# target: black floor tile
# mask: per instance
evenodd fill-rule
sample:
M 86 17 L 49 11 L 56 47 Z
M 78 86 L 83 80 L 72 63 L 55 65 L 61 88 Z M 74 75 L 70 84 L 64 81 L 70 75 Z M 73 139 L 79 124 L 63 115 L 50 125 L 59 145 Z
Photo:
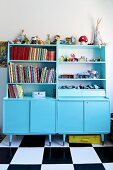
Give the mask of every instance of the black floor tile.
M 41 170 L 41 165 L 9 165 L 8 169 L 6 170 Z
M 18 148 L 0 148 L 0 164 L 9 164 L 11 161 L 17 149 Z
M 43 164 L 72 164 L 72 159 L 70 151 L 70 148 L 59 148 L 55 147 L 57 148 L 53 147 L 54 148 L 50 147 L 52 148 L 45 148 L 44 151 L 43 160 Z
M 1 143 L 3 139 L 4 139 L 6 135 L 4 135 L 0 134 L 0 143 Z
M 44 135 L 32 135 L 28 136 L 24 136 L 24 137 L 20 145 L 20 147 L 44 147 L 45 143 L 45 140 L 46 136 Z
M 102 162 L 103 163 L 109 163 L 113 162 L 113 147 L 96 147 L 94 148 Z
M 104 166 L 102 165 L 104 164 L 75 164 L 74 166 L 74 170 L 105 170 Z
M 69 143 L 69 146 L 72 147 L 92 147 L 92 145 L 91 144 L 87 144 L 77 143 Z

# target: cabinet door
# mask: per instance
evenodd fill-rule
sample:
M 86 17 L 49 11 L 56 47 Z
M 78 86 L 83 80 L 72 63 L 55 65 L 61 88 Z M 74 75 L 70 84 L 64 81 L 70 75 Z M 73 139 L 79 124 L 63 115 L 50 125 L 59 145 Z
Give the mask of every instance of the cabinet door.
M 4 100 L 4 104 L 3 117 L 3 132 L 6 133 L 11 133 L 15 134 L 20 133 L 28 133 L 29 131 L 29 101 L 13 100 Z
M 58 132 L 61 133 L 70 133 L 83 132 L 83 102 L 79 101 L 59 101 L 58 104 Z
M 32 100 L 31 102 L 31 106 L 30 123 L 30 132 L 32 133 L 36 132 L 34 133 L 54 133 L 55 131 L 55 100 L 43 99 L 39 99 L 37 100 Z
M 91 133 L 90 132 L 94 133 L 103 132 L 109 132 L 110 128 L 110 114 L 109 105 L 109 101 L 88 101 L 84 102 L 84 125 L 86 134 L 87 132 Z

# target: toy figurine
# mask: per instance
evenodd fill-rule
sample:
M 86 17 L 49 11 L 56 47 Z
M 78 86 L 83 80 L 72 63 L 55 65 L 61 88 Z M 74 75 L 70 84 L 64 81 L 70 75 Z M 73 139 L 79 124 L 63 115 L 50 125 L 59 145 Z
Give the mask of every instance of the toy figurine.
M 76 44 L 76 41 L 74 36 L 72 36 L 71 39 L 71 44 L 74 45 Z
M 45 42 L 38 37 L 40 36 L 36 36 L 36 43 L 39 44 L 45 44 Z
M 67 57 L 65 55 L 64 57 L 64 61 L 67 61 Z
M 16 39 L 14 39 L 12 43 L 17 44 L 21 44 L 20 40 Z
M 37 44 L 37 38 L 35 37 L 31 37 L 31 44 Z
M 60 59 L 61 62 L 65 61 L 65 60 L 64 56 L 61 56 Z
M 34 37 L 31 37 L 31 44 L 44 44 L 46 43 L 37 36 Z
M 52 44 L 59 44 L 60 42 L 60 35 L 55 35 L 54 38 L 53 42 L 50 43 Z
M 85 45 L 88 41 L 88 38 L 84 35 L 80 37 L 79 40 L 79 41 L 81 45 Z
M 22 29 L 20 34 L 14 39 L 16 40 L 13 40 L 13 43 L 22 43 L 24 41 L 25 37 L 26 34 L 25 34 L 23 29 Z
M 77 61 L 78 63 L 78 58 L 76 58 L 75 54 L 71 54 L 71 60 L 69 60 L 74 62 Z
M 47 34 L 47 41 L 46 39 L 45 44 L 50 44 L 51 43 L 50 34 Z
M 86 61 L 85 56 L 81 56 L 79 59 L 79 62 L 85 62 Z
M 24 39 L 25 37 L 25 35 L 23 28 L 20 34 L 17 38 L 19 40 L 20 40 L 21 43 Z
M 64 40 L 60 40 L 60 44 L 66 44 L 66 41 Z
M 80 89 L 84 89 L 84 85 L 80 84 L 79 87 Z
M 29 44 L 30 41 L 29 40 L 27 36 L 26 35 L 25 33 L 23 41 L 20 43 L 25 44 Z
M 99 78 L 99 75 L 97 71 L 95 70 L 88 70 L 88 72 L 90 75 L 89 79 L 90 78 L 95 79 Z
M 100 87 L 99 86 L 94 84 L 94 86 L 93 84 L 94 89 L 100 89 Z
M 70 37 L 66 37 L 66 42 L 69 46 L 71 43 L 71 38 Z

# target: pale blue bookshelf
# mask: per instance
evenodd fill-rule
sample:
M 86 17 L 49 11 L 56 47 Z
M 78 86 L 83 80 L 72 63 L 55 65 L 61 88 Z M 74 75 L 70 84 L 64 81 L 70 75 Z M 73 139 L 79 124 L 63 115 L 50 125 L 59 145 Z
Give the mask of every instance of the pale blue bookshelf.
M 106 46 L 102 46 L 100 49 L 97 45 L 55 45 L 21 44 L 14 44 L 8 43 L 8 63 L 18 64 L 28 66 L 32 65 L 40 67 L 54 68 L 56 71 L 56 79 L 54 83 L 46 83 L 34 82 L 30 83 L 20 82 L 9 82 L 9 76 L 7 82 L 7 94 L 3 101 L 3 133 L 10 136 L 10 140 L 9 144 L 11 145 L 12 135 L 21 135 L 44 134 L 49 135 L 49 144 L 51 144 L 51 136 L 55 134 L 59 134 L 63 135 L 63 144 L 65 143 L 65 139 L 66 135 L 73 134 L 73 135 L 80 134 L 100 134 L 102 138 L 102 142 L 104 142 L 104 134 L 110 133 L 110 105 L 109 98 L 107 98 L 107 94 L 106 83 L 107 79 L 106 70 Z M 44 60 L 11 60 L 11 49 L 13 46 L 18 47 L 31 47 L 52 50 L 56 52 L 56 60 L 52 61 Z M 97 78 L 60 78 L 60 75 L 69 74 L 75 75 L 82 72 L 82 73 L 92 69 L 98 71 L 99 77 Z M 8 85 L 17 85 L 17 84 L 22 86 L 24 90 L 24 94 L 23 98 L 9 98 L 8 93 Z M 84 56 L 92 60 L 96 58 L 100 58 L 100 61 L 81 61 L 76 62 L 60 61 L 60 56 L 69 56 L 74 53 L 75 53 L 77 57 Z M 32 93 L 37 91 L 46 91 L 46 97 L 41 99 L 40 98 L 36 99 L 32 97 Z M 95 89 L 92 87 L 98 87 L 96 86 L 100 87 Z M 81 89 L 79 87 L 88 87 Z

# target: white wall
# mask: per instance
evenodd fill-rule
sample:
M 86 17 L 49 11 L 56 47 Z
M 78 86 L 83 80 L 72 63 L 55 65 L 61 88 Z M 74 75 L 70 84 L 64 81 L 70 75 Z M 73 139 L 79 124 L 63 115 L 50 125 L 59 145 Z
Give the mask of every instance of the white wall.
M 0 24 L 0 40 L 12 40 L 18 34 L 21 29 L 25 30 L 29 37 L 39 35 L 42 39 L 46 39 L 46 35 L 49 33 L 52 35 L 59 34 L 63 37 L 72 35 L 78 38 L 80 36 L 84 34 L 88 36 L 89 40 L 91 39 L 91 36 L 98 17 L 102 17 L 103 18 L 100 29 L 103 40 L 108 43 L 107 52 L 107 56 L 109 63 L 107 70 L 107 75 L 108 79 L 107 83 L 108 91 L 108 95 L 111 101 L 111 112 L 113 112 L 113 89 L 112 85 L 113 79 L 112 73 L 113 59 L 113 9 L 112 11 L 113 5 L 113 0 L 0 0 L 0 16 L 2 24 Z M 1 76 L 0 79 L 1 82 Z

